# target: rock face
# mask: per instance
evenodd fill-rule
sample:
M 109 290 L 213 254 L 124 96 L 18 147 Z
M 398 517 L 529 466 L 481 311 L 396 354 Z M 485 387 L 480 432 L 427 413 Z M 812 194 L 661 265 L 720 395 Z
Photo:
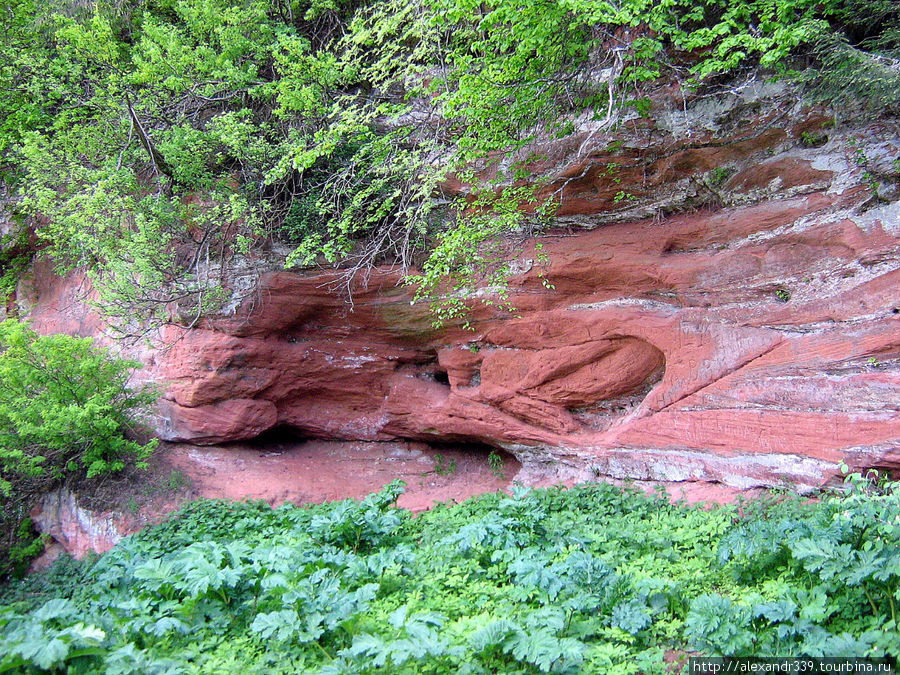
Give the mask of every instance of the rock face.
M 114 547 L 123 536 L 122 515 L 113 513 L 99 513 L 85 508 L 79 504 L 75 494 L 66 488 L 61 488 L 43 496 L 31 514 L 37 528 L 44 534 L 48 534 L 68 552 L 76 558 L 80 558 L 89 552 L 103 553 Z
M 842 461 L 853 467 L 900 468 L 900 203 L 887 201 L 900 175 L 900 136 L 897 125 L 883 121 L 868 127 L 834 129 L 820 112 L 803 106 L 792 91 L 759 86 L 683 104 L 658 95 L 651 119 L 626 119 L 615 134 L 598 133 L 586 122 L 572 138 L 548 145 L 543 159 L 532 166 L 560 199 L 557 228 L 524 244 L 514 263 L 512 313 L 474 304 L 471 331 L 456 327 L 434 330 L 428 311 L 390 270 L 379 270 L 353 293 L 352 307 L 335 290 L 335 275 L 272 272 L 263 278 L 260 294 L 235 312 L 188 331 L 169 326 L 167 350 L 143 355 L 167 389 L 160 407 L 159 433 L 165 439 L 207 444 L 252 438 L 269 429 L 287 426 L 317 439 L 471 441 L 507 448 L 523 464 L 519 480 L 615 478 L 718 481 L 738 488 L 789 483 L 806 490 L 834 478 Z M 63 293 L 38 293 L 32 316 L 45 331 L 61 321 L 47 305 Z M 467 186 L 449 181 L 444 189 L 463 193 Z M 78 319 L 75 329 L 91 328 L 89 320 Z

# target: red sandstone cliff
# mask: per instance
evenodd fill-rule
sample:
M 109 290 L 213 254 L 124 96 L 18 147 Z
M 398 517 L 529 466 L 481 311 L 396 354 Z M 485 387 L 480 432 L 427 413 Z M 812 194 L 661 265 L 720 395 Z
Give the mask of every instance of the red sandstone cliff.
M 593 135 L 587 122 L 574 137 L 546 146 L 538 169 L 561 198 L 558 227 L 540 238 L 550 264 L 538 263 L 532 239 L 516 257 L 511 313 L 476 306 L 472 332 L 454 328 L 435 331 L 426 307 L 387 270 L 355 290 L 353 310 L 329 285 L 334 275 L 273 272 L 263 277 L 260 293 L 228 316 L 211 320 L 198 329 L 167 328 L 168 350 L 142 350 L 149 376 L 166 384 L 157 428 L 162 438 L 206 444 L 253 437 L 278 425 L 327 439 L 468 439 L 506 448 L 524 464 L 519 480 L 618 478 L 719 481 L 737 487 L 791 483 L 803 488 L 820 485 L 836 475 L 841 460 L 853 467 L 900 468 L 900 206 L 896 200 L 900 161 L 900 128 L 895 121 L 831 128 L 825 115 L 802 104 L 788 88 L 757 85 L 684 104 L 660 95 L 650 119 L 632 118 L 613 133 Z M 39 329 L 97 334 L 102 324 L 79 304 L 74 280 L 54 280 L 41 267 L 18 295 Z

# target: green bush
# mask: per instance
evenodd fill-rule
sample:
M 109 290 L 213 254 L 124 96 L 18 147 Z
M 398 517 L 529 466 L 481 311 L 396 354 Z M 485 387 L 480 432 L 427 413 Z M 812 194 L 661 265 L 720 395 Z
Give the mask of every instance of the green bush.
M 130 459 L 137 460 L 138 466 L 155 448 L 156 440 L 144 444 L 126 438 L 125 433 L 132 430 L 132 415 L 155 399 L 148 389 L 130 389 L 127 385 L 132 372 L 141 364 L 112 357 L 107 350 L 94 347 L 92 339 L 58 335 L 40 336 L 23 323 L 15 320 L 0 322 L 0 497 L 4 510 L 2 525 L 8 543 L 0 547 L 0 576 L 8 571 L 8 550 L 31 546 L 21 523 L 37 496 L 61 481 L 79 478 L 89 478 L 122 470 Z

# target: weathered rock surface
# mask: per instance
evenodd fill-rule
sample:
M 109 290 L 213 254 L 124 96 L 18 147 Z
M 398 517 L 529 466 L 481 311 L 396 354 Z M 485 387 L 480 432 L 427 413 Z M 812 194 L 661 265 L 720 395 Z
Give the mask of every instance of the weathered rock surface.
M 500 451 L 498 464 L 489 461 L 489 448 L 443 445 L 438 450 L 416 442 L 363 442 L 300 440 L 287 435 L 270 435 L 264 443 L 232 443 L 221 447 L 163 443 L 146 470 L 127 477 L 113 477 L 99 500 L 86 485 L 76 489 L 60 488 L 42 497 L 29 514 L 38 530 L 52 539 L 41 556 L 32 565 L 31 570 L 44 569 L 64 551 L 79 559 L 90 552 L 104 553 L 124 537 L 158 522 L 192 499 L 263 500 L 275 507 L 286 502 L 304 504 L 363 497 L 400 478 L 407 485 L 397 504 L 416 513 L 432 508 L 436 502 L 462 501 L 475 495 L 507 489 L 520 467 L 514 458 Z M 721 501 L 734 497 L 733 493 L 713 489 L 709 497 Z M 673 492 L 674 497 L 697 500 L 697 491 Z M 648 492 L 653 486 L 643 486 Z
M 69 553 L 78 559 L 90 552 L 103 553 L 115 546 L 127 532 L 123 532 L 123 518 L 121 514 L 110 512 L 97 512 L 83 507 L 73 492 L 66 488 L 61 488 L 43 496 L 38 504 L 32 511 L 31 516 L 38 530 L 44 534 L 48 534 Z
M 547 262 L 528 241 L 518 255 L 511 299 L 516 313 L 475 305 L 470 332 L 457 327 L 434 330 L 428 309 L 386 269 L 354 292 L 352 308 L 332 289 L 335 275 L 274 272 L 263 277 L 260 294 L 233 314 L 188 331 L 169 326 L 165 351 L 142 353 L 153 377 L 166 383 L 158 431 L 165 439 L 203 444 L 250 438 L 281 425 L 317 438 L 356 440 L 471 440 L 508 449 L 523 465 L 518 479 L 531 482 L 609 477 L 646 480 L 717 481 L 737 488 L 792 483 L 803 489 L 821 485 L 838 474 L 838 466 L 900 468 L 900 203 L 873 199 L 871 181 L 890 186 L 898 182 L 899 127 L 883 121 L 865 128 L 833 129 L 821 113 L 804 107 L 790 90 L 758 88 L 694 102 L 686 111 L 660 100 L 653 120 L 629 119 L 615 135 L 596 134 L 586 122 L 574 137 L 551 146 L 535 169 L 550 179 L 548 190 L 560 195 L 559 228 L 539 237 Z M 90 320 L 60 307 L 66 291 L 45 289 L 34 298 L 32 315 L 41 330 L 95 331 Z M 824 147 L 803 148 L 804 132 L 827 133 Z M 466 186 L 449 180 L 446 191 L 466 191 Z

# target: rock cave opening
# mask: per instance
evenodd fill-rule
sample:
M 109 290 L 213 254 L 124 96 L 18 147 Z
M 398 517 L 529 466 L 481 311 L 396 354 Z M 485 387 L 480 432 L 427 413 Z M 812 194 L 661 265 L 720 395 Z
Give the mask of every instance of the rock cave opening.
M 464 439 L 462 440 L 428 440 L 427 445 L 427 453 L 438 466 L 442 461 L 449 466 L 451 461 L 455 461 L 454 470 L 469 470 L 476 472 L 485 465 L 498 476 L 502 475 L 509 480 L 521 468 L 521 464 L 513 454 L 503 449 L 475 440 Z
M 445 386 L 450 387 L 450 382 L 447 370 L 441 367 L 436 356 L 427 362 L 416 367 L 414 372 L 416 377 L 423 380 L 432 381 Z
M 290 425 L 276 425 L 253 438 L 243 442 L 242 445 L 251 446 L 261 452 L 277 452 L 282 451 L 292 446 L 298 445 L 310 440 L 310 436 Z

